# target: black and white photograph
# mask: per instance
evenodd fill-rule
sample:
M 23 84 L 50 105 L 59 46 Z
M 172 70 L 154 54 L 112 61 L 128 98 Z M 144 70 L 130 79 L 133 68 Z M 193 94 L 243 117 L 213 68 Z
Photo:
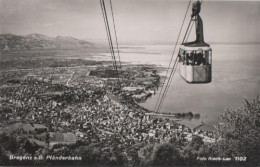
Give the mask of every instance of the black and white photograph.
M 126 167 L 185 167 L 246 166 L 255 167 L 260 166 L 260 5 L 260 0 L 115 0 L 0 0 L 0 166 L 47 166 Z

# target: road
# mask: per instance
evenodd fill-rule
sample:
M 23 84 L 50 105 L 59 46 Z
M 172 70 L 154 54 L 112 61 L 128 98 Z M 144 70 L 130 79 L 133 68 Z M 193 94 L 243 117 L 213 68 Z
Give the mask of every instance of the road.
M 69 79 L 67 80 L 66 85 L 67 86 L 69 86 L 69 83 L 75 73 L 75 71 L 73 71 Z

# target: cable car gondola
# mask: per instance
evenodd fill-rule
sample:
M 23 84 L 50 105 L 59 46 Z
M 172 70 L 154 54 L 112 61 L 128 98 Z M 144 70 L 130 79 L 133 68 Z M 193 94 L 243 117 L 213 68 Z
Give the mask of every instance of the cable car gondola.
M 193 3 L 192 11 L 191 20 L 195 22 L 196 30 L 196 40 L 192 42 L 181 43 L 183 44 L 179 47 L 179 58 L 180 65 L 179 72 L 183 79 L 188 83 L 210 83 L 212 79 L 212 50 L 210 47 L 210 45 L 204 42 L 203 29 L 203 23 L 201 18 L 199 14 L 201 8 L 201 4 L 198 0 L 197 2 Z

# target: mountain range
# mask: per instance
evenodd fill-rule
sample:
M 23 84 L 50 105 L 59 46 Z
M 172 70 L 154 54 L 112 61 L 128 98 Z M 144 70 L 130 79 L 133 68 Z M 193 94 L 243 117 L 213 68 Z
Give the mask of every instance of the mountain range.
M 59 36 L 55 37 L 55 38 L 39 34 L 31 34 L 23 36 L 19 35 L 9 34 L 0 34 L 0 50 L 8 51 L 15 50 L 27 50 L 48 49 L 68 49 L 87 48 L 95 46 L 94 45 L 94 44 L 89 42 L 71 37 L 63 36 Z

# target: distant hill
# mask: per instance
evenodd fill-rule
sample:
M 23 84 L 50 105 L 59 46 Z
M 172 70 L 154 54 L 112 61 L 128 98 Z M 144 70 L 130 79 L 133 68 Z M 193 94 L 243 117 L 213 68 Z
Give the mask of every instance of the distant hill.
M 69 49 L 84 48 L 93 47 L 94 44 L 86 41 L 77 39 L 72 37 L 68 37 L 58 36 L 55 38 L 39 34 L 31 34 L 24 36 L 17 35 L 11 34 L 0 34 L 0 50 L 6 50 L 4 51 L 13 50 L 27 50 L 48 49 Z

